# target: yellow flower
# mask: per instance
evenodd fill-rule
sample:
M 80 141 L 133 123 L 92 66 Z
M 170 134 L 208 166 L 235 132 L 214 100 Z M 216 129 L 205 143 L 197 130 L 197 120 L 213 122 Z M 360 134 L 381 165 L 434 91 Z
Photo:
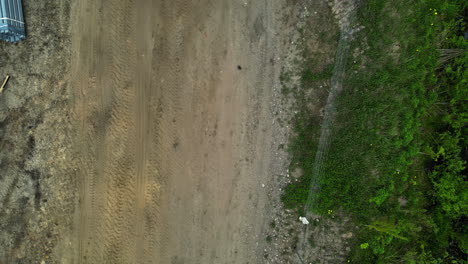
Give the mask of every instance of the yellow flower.
M 432 26 L 435 24 L 431 23 L 431 27 Z

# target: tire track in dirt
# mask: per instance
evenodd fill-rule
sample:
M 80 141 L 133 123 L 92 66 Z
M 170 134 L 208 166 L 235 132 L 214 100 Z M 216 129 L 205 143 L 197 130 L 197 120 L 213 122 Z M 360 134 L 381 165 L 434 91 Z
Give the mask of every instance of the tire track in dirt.
M 136 89 L 137 105 L 135 113 L 136 125 L 136 136 L 137 140 L 136 145 L 136 169 L 137 179 L 136 194 L 137 212 L 134 225 L 136 226 L 135 235 L 135 257 L 136 263 L 144 263 L 144 260 L 150 253 L 146 245 L 145 237 L 144 233 L 147 228 L 146 224 L 145 211 L 148 200 L 147 196 L 148 186 L 147 176 L 148 172 L 147 170 L 148 154 L 149 150 L 148 145 L 152 136 L 152 131 L 148 125 L 152 119 L 152 112 L 150 111 L 149 104 L 152 97 L 151 79 L 153 40 L 153 36 L 149 37 L 145 35 L 152 33 L 152 23 L 151 19 L 153 10 L 152 1 L 140 0 L 137 3 L 136 13 L 138 14 L 137 22 L 136 41 L 137 56 L 140 58 L 136 68 Z
M 183 124 L 188 121 L 183 119 L 183 113 L 192 104 L 190 96 L 192 84 L 186 83 L 184 73 L 189 62 L 185 61 L 187 50 L 186 43 L 190 43 L 190 26 L 193 22 L 187 19 L 193 6 L 190 1 L 180 1 L 161 4 L 157 10 L 158 23 L 162 24 L 159 32 L 155 32 L 155 51 L 153 57 L 154 71 L 159 78 L 155 79 L 157 95 L 154 100 L 158 102 L 158 124 L 155 137 L 156 141 L 154 158 L 158 166 L 159 177 L 163 176 L 159 204 L 168 204 L 164 201 L 171 195 L 180 195 L 174 193 L 166 187 L 170 180 L 176 175 L 187 175 L 186 187 L 192 186 L 190 175 L 183 170 L 189 159 L 183 156 L 188 143 L 183 133 Z M 161 230 L 158 234 L 157 253 L 158 263 L 169 263 L 169 254 L 171 245 L 169 242 L 174 235 L 169 232 L 173 227 L 168 219 L 157 217 L 161 220 L 159 225 Z M 194 210 L 187 205 L 186 211 Z M 171 210 L 162 208 L 162 211 Z
M 208 40 L 200 40 L 200 44 L 206 47 L 195 46 L 195 48 L 183 46 L 186 52 L 196 51 L 191 55 L 183 54 L 187 65 L 193 65 L 194 69 L 198 68 L 192 76 L 200 76 L 199 82 L 195 81 L 187 84 L 179 82 L 175 88 L 184 89 L 180 99 L 184 108 L 177 112 L 176 116 L 181 119 L 181 123 L 186 125 L 178 126 L 181 139 L 179 150 L 174 151 L 163 149 L 168 156 L 164 158 L 170 162 L 164 166 L 169 172 L 168 176 L 170 180 L 168 192 L 174 192 L 172 188 L 178 191 L 172 200 L 167 204 L 168 208 L 163 210 L 174 210 L 173 214 L 187 217 L 170 222 L 168 231 L 172 232 L 164 244 L 162 263 L 190 261 L 194 263 L 215 263 L 219 261 L 217 254 L 224 252 L 221 244 L 231 241 L 230 236 L 222 230 L 226 230 L 225 220 L 239 225 L 238 216 L 231 218 L 225 212 L 231 213 L 229 202 L 234 197 L 240 197 L 230 184 L 236 182 L 236 170 L 232 163 L 240 154 L 235 150 L 236 146 L 235 141 L 229 139 L 229 127 L 237 127 L 241 120 L 238 115 L 242 116 L 240 102 L 245 106 L 243 96 L 239 95 L 240 89 L 235 87 L 229 87 L 235 78 L 231 69 L 224 75 L 220 70 L 224 68 L 222 64 L 224 50 L 228 47 L 228 40 L 231 32 L 226 30 L 230 17 L 225 17 L 231 7 L 228 3 L 215 4 L 215 9 L 224 10 L 213 14 L 216 24 L 212 25 L 208 34 L 200 34 Z M 191 34 L 184 33 L 184 43 L 191 43 L 194 39 L 187 39 Z M 193 25 L 192 21 L 183 21 L 185 25 Z M 234 62 L 229 62 L 228 66 L 233 67 Z M 217 123 L 219 119 L 223 120 L 218 127 Z M 190 68 L 180 70 L 186 73 Z M 180 157 L 186 162 L 178 162 Z M 171 129 L 167 128 L 168 132 L 163 133 L 171 133 Z M 220 230 L 218 234 L 212 230 Z M 220 83 L 221 78 L 227 79 Z M 200 208 L 206 208 L 199 213 Z M 236 250 L 230 249 L 233 254 Z M 167 121 L 168 126 L 172 125 Z M 190 139 L 190 142 L 183 141 Z M 170 70 L 179 70 L 175 68 Z
M 158 164 L 159 177 L 164 177 L 161 180 L 162 187 L 160 197 L 167 196 L 170 191 L 165 188 L 167 183 L 166 179 L 169 179 L 183 167 L 183 160 L 179 153 L 177 144 L 183 144 L 180 133 L 175 125 L 182 121 L 176 119 L 183 110 L 181 99 L 182 99 L 181 89 L 183 85 L 178 75 L 182 70 L 184 32 L 184 19 L 187 15 L 174 6 L 180 5 L 186 10 L 188 10 L 188 1 L 180 1 L 175 5 L 173 3 L 163 4 L 158 9 L 159 23 L 164 23 L 161 27 L 161 32 L 154 32 L 159 41 L 155 45 L 155 51 L 153 55 L 153 62 L 158 79 L 154 80 L 157 84 L 157 88 L 155 89 L 158 93 L 154 100 L 157 100 L 158 125 L 155 127 L 156 135 L 154 158 L 155 163 Z M 171 234 L 165 231 L 170 229 L 170 225 L 165 218 L 161 220 L 159 224 L 160 228 L 158 243 L 154 246 L 159 260 L 162 264 L 166 258 L 168 242 Z M 169 154 L 171 158 L 168 159 Z
M 131 49 L 130 37 L 132 26 L 132 13 L 127 13 L 132 5 L 132 1 L 113 1 L 105 6 L 103 17 L 110 20 L 104 22 L 105 26 L 110 24 L 109 30 L 110 34 L 104 39 L 108 41 L 105 46 L 110 53 L 111 61 L 106 66 L 111 68 L 107 71 L 109 76 L 103 76 L 104 81 L 111 83 L 109 90 L 113 90 L 117 96 L 112 108 L 112 116 L 117 118 L 111 120 L 105 140 L 104 149 L 100 149 L 101 152 L 109 153 L 109 157 L 106 163 L 102 164 L 104 168 L 103 174 L 96 176 L 104 179 L 106 183 L 104 201 L 100 211 L 104 212 L 99 230 L 101 231 L 100 239 L 104 240 L 103 247 L 100 251 L 102 259 L 115 263 L 121 263 L 121 257 L 128 250 L 123 240 L 129 232 L 129 221 L 125 215 L 132 212 L 132 201 L 131 196 L 134 192 L 135 186 L 132 177 L 132 163 L 134 159 L 133 155 L 124 155 L 125 151 L 118 155 L 113 149 L 116 144 L 122 144 L 122 148 L 128 150 L 129 141 L 127 135 L 131 133 L 128 129 L 132 124 L 133 117 L 131 115 L 134 96 L 124 90 L 127 83 L 131 81 L 131 69 L 134 64 L 134 53 Z
M 76 52 L 74 55 L 75 59 L 72 65 L 72 76 L 81 81 L 72 83 L 75 89 L 75 109 L 74 113 L 78 120 L 77 142 L 74 144 L 77 145 L 78 159 L 77 161 L 81 176 L 93 173 L 93 169 L 88 155 L 83 155 L 86 151 L 86 140 L 82 140 L 90 137 L 85 129 L 86 125 L 86 103 L 84 99 L 87 95 L 87 87 L 93 87 L 94 84 L 89 73 L 92 72 L 92 61 L 95 36 L 91 34 L 87 36 L 79 39 L 73 42 L 73 48 Z M 79 184 L 79 192 L 80 202 L 78 206 L 79 212 L 84 212 L 91 211 L 93 206 L 91 201 L 93 200 L 95 184 L 92 178 L 84 177 L 80 177 Z M 84 263 L 83 253 L 86 249 L 85 241 L 89 234 L 89 230 L 88 225 L 90 221 L 90 215 L 83 213 L 78 214 L 78 231 L 76 235 L 77 239 L 77 253 L 76 257 L 78 263 Z M 72 30 L 80 32 L 89 27 L 96 22 L 95 18 L 93 2 L 88 2 L 80 1 L 75 7 L 78 13 L 88 13 L 89 19 L 84 23 L 79 25 L 75 25 Z M 82 100 L 77 100 L 78 97 Z
M 131 225 L 126 214 L 132 214 L 132 197 L 135 193 L 135 187 L 132 183 L 132 177 L 125 177 L 132 174 L 132 162 L 136 157 L 122 157 L 128 148 L 129 142 L 125 139 L 132 133 L 127 130 L 133 125 L 127 120 L 133 120 L 132 112 L 134 101 L 127 101 L 133 97 L 121 85 L 127 86 L 131 79 L 131 58 L 127 42 L 121 40 L 133 27 L 125 17 L 132 3 L 128 1 L 101 1 L 101 8 L 96 9 L 100 3 L 96 2 L 94 7 L 84 7 L 90 10 L 98 10 L 98 13 L 88 14 L 87 19 L 101 20 L 102 24 L 111 25 L 105 32 L 102 28 L 95 29 L 91 28 L 101 23 L 90 23 L 85 30 L 101 36 L 89 36 L 87 31 L 82 33 L 97 41 L 86 48 L 94 51 L 92 57 L 87 59 L 81 66 L 97 65 L 95 70 L 88 70 L 90 75 L 97 74 L 96 86 L 86 87 L 93 92 L 99 105 L 85 99 L 83 104 L 85 108 L 91 108 L 88 112 L 97 112 L 97 120 L 86 120 L 87 114 L 84 114 L 84 122 L 97 123 L 96 127 L 88 132 L 85 142 L 95 142 L 95 147 L 93 151 L 97 161 L 93 171 L 86 171 L 82 174 L 85 182 L 93 182 L 92 186 L 83 186 L 82 197 L 86 197 L 89 193 L 97 193 L 84 202 L 86 206 L 81 208 L 83 218 L 88 218 L 86 222 L 82 221 L 81 230 L 85 234 L 80 236 L 79 263 L 104 263 L 99 261 L 123 262 L 120 256 L 128 250 L 124 240 L 127 235 L 132 233 Z M 107 151 L 110 144 L 115 151 L 115 146 L 120 146 L 120 155 Z M 88 144 L 86 151 L 93 150 L 92 144 Z M 90 153 L 82 153 L 85 157 Z M 89 160 L 83 163 L 91 164 Z M 112 97 L 116 98 L 113 104 Z M 79 80 L 85 79 L 80 76 Z
M 92 157 L 83 161 L 82 172 L 83 182 L 81 196 L 85 198 L 82 203 L 81 210 L 79 249 L 78 257 L 79 263 L 143 263 L 148 255 L 152 255 L 158 241 L 152 236 L 148 236 L 145 230 L 149 229 L 156 230 L 157 225 L 154 221 L 158 208 L 156 201 L 160 187 L 158 176 L 147 181 L 147 171 L 156 171 L 155 165 L 148 165 L 148 149 L 156 144 L 148 140 L 156 125 L 149 125 L 150 101 L 156 101 L 151 95 L 151 70 L 153 44 L 152 39 L 145 36 L 151 32 L 151 7 L 143 0 L 138 1 L 100 1 L 94 5 L 102 7 L 92 16 L 108 27 L 94 30 L 89 24 L 80 34 L 93 40 L 86 48 L 93 51 L 93 55 L 81 60 L 82 65 L 76 66 L 75 70 L 80 71 L 79 67 L 90 68 L 82 73 L 76 73 L 76 83 L 89 91 L 95 98 L 81 98 L 81 123 L 86 135 L 77 142 L 90 142 L 82 150 L 81 155 Z M 91 86 L 83 80 L 96 76 L 96 85 Z M 85 9 L 90 9 L 91 4 L 80 11 L 89 16 Z M 88 170 L 83 169 L 90 164 L 94 165 Z M 155 160 L 155 154 L 151 154 L 151 160 Z M 152 262 L 151 258 L 147 258 L 148 263 Z
M 249 43 L 250 27 L 263 12 L 273 12 L 264 0 L 247 4 L 208 0 L 193 1 L 185 0 L 168 1 L 132 0 L 83 0 L 75 17 L 75 23 L 81 23 L 74 37 L 75 50 L 79 51 L 73 73 L 73 84 L 76 90 L 76 113 L 80 124 L 76 144 L 81 156 L 80 216 L 77 220 L 79 245 L 76 263 L 222 263 L 243 263 L 253 260 L 255 246 L 253 237 L 259 234 L 262 199 L 260 183 L 268 174 L 260 153 L 269 142 L 268 133 L 263 133 L 261 123 L 271 123 L 268 111 L 270 80 L 265 71 L 269 59 L 274 53 L 260 35 L 256 44 Z M 241 72 L 234 67 L 242 63 L 251 66 Z

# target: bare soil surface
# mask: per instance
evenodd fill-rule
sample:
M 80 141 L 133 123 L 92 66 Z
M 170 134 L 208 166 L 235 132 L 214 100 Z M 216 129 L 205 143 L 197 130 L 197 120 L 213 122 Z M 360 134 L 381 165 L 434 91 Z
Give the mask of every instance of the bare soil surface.
M 71 69 L 76 135 L 74 145 L 78 155 L 80 202 L 76 216 L 76 253 L 62 258 L 67 263 L 262 263 L 263 231 L 268 217 L 266 187 L 271 179 L 271 164 L 274 160 L 272 148 L 277 147 L 273 139 L 273 107 L 274 87 L 279 75 L 282 37 L 281 22 L 282 1 L 226 1 L 204 0 L 199 1 L 101 0 L 83 0 L 74 8 L 72 28 L 72 43 L 73 57 Z
M 0 43 L 0 81 L 7 73 L 12 77 L 0 98 L 0 264 L 160 263 L 180 264 L 185 263 L 297 263 L 294 246 L 301 227 L 294 212 L 284 211 L 279 199 L 285 184 L 293 180 L 287 169 L 289 161 L 285 152 L 290 128 L 288 106 L 284 104 L 279 77 L 282 70 L 292 71 L 301 66 L 293 63 L 301 60 L 302 45 L 308 45 L 309 51 L 325 55 L 315 62 L 319 68 L 329 64 L 333 47 L 321 45 L 321 31 L 332 31 L 335 26 L 329 19 L 331 12 L 325 1 L 303 0 L 251 0 L 227 1 L 205 0 L 100 0 L 60 1 L 23 1 L 29 37 L 19 44 Z M 317 240 L 311 251 L 313 263 L 332 263 L 343 250 L 342 230 L 324 218 L 311 239 Z M 309 29 L 314 37 L 306 39 L 295 30 Z M 320 104 L 314 102 L 311 111 L 318 115 Z M 318 98 L 324 91 L 310 94 Z
M 74 206 L 76 202 L 76 175 L 72 163 L 71 141 L 72 127 L 69 103 L 71 97 L 67 87 L 70 56 L 69 49 L 69 28 L 70 6 L 68 1 L 24 1 L 24 12 L 27 23 L 27 39 L 17 44 L 0 42 L 0 79 L 4 79 L 7 74 L 11 77 L 4 91 L 0 95 L 0 264 L 35 264 L 44 261 L 48 263 L 63 263 L 59 261 L 52 261 L 56 251 L 69 244 L 72 231 Z

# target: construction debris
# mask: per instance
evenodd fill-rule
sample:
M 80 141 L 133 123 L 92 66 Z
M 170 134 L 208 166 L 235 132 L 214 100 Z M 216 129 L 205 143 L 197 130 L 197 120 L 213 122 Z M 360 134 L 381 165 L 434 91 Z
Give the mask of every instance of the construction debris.
M 10 77 L 11 76 L 7 75 L 4 80 L 0 88 L 0 93 L 2 93 Z
M 301 224 L 308 225 L 309 223 L 309 222 L 306 217 L 299 217 L 299 220 L 303 223 Z
M 10 42 L 17 42 L 22 40 L 26 37 L 25 30 L 25 25 L 23 15 L 22 4 L 22 0 L 0 0 L 0 40 L 4 40 Z

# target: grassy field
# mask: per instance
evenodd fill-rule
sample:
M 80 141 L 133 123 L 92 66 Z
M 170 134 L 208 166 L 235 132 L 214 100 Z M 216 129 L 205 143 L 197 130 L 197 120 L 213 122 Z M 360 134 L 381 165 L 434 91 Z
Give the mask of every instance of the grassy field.
M 349 263 L 467 263 L 468 239 L 467 233 L 468 189 L 466 174 L 468 103 L 467 41 L 462 38 L 465 27 L 466 1 L 448 0 L 413 1 L 395 0 L 366 0 L 361 4 L 358 15 L 358 23 L 364 27 L 351 42 L 351 54 L 348 59 L 347 72 L 344 89 L 337 102 L 337 119 L 333 126 L 332 141 L 325 162 L 325 175 L 318 179 L 320 189 L 314 193 L 314 212 L 324 215 L 333 215 L 339 212 L 351 216 L 360 231 L 355 235 Z M 315 116 L 308 116 L 306 111 L 298 111 L 294 123 L 296 133 L 290 144 L 292 167 L 299 166 L 304 172 L 303 178 L 287 187 L 283 199 L 285 207 L 302 209 L 309 193 L 309 186 L 319 131 L 317 124 L 321 121 Z M 328 67 L 319 72 L 310 71 L 305 64 L 302 83 L 330 77 L 333 68 Z

